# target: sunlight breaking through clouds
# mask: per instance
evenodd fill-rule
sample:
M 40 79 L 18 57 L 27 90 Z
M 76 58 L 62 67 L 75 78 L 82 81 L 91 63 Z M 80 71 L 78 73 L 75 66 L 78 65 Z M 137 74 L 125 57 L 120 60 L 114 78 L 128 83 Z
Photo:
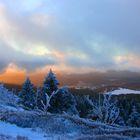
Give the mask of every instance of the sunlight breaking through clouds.
M 70 70 L 83 69 L 103 70 L 114 69 L 126 69 L 136 71 L 140 70 L 139 63 L 139 59 L 140 43 L 139 39 L 140 31 L 139 24 L 140 26 L 140 19 L 138 14 L 140 10 L 139 8 L 140 4 L 137 0 L 113 1 L 108 0 L 104 2 L 88 0 L 87 1 L 81 0 L 78 2 L 74 0 L 69 1 L 41 0 L 42 1 L 32 0 L 22 0 L 24 1 L 16 0 L 0 0 L 0 65 L 1 70 L 5 69 L 8 65 L 12 63 L 16 65 L 20 68 L 25 69 L 28 71 L 36 71 L 36 69 L 48 66 L 57 68 L 66 69 L 67 66 Z M 4 55 L 8 54 L 7 58 Z

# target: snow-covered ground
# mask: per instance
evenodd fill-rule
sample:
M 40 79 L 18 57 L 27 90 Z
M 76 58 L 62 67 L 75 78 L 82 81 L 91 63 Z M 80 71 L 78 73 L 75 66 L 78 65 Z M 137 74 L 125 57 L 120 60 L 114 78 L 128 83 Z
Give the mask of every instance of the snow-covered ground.
M 128 89 L 123 88 L 119 88 L 119 89 L 105 93 L 106 94 L 119 95 L 121 95 L 126 94 L 124 95 L 129 94 L 140 94 L 140 91 Z
M 64 139 L 67 140 L 69 139 L 67 137 L 62 135 L 59 135 L 55 134 L 57 135 L 51 134 L 53 135 L 48 134 L 48 136 L 45 132 L 41 132 L 41 131 L 29 128 L 23 128 L 19 127 L 14 124 L 12 124 L 0 121 L 0 136 L 5 136 L 9 136 L 11 138 L 5 139 L 1 139 L 1 137 L 0 138 L 0 140 L 14 140 L 12 139 L 17 140 L 21 139 L 26 140 L 61 140 L 59 139 L 64 140 Z
M 20 140 L 22 139 L 18 139 L 18 137 L 24 138 L 23 140 L 85 140 L 89 139 L 94 140 L 103 140 L 101 139 L 108 140 L 114 140 L 112 139 L 121 140 L 133 140 L 131 136 L 135 136 L 135 140 L 139 140 L 140 136 L 140 130 L 139 128 L 135 128 L 123 127 L 116 125 L 112 125 L 112 126 L 102 123 L 97 122 L 87 119 L 80 118 L 76 116 L 72 116 L 65 114 L 61 115 L 49 114 L 46 116 L 39 115 L 38 117 L 35 112 L 27 111 L 13 111 L 8 110 L 2 113 L 0 109 L 0 140 Z M 1 139 L 1 138 L 4 134 L 4 136 L 9 136 L 10 138 L 5 139 Z
M 42 133 L 35 132 L 31 129 L 27 128 L 21 128 L 13 124 L 2 122 L 0 122 L 0 134 L 5 135 L 9 135 L 15 138 L 19 136 L 26 137 L 30 140 L 45 140 L 47 139 L 43 136 L 46 136 Z M 48 138 L 50 137 L 48 137 L 46 138 L 49 140 L 52 140 Z

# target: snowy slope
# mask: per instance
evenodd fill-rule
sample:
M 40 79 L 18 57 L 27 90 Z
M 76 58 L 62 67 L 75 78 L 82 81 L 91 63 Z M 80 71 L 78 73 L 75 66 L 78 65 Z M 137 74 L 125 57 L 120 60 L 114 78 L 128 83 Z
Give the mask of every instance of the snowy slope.
M 60 135 L 48 135 L 42 132 L 33 131 L 33 129 L 29 128 L 22 128 L 17 126 L 13 124 L 2 122 L 0 120 L 0 137 L 1 135 L 10 136 L 12 138 L 18 139 L 18 137 L 25 138 L 27 138 L 29 140 L 58 140 L 60 139 Z M 66 138 L 64 137 L 64 139 L 68 139 Z M 10 140 L 12 139 L 7 139 Z M 62 139 L 62 136 L 61 137 Z
M 15 114 L 11 114 L 13 113 L 9 111 L 10 115 L 6 114 L 6 112 L 2 114 L 5 116 L 5 122 L 0 122 L 0 140 L 19 140 L 18 136 L 27 138 L 29 139 L 22 139 L 25 140 L 85 140 L 89 139 L 94 140 L 103 140 L 101 139 L 108 140 L 115 140 L 113 139 L 120 140 L 132 140 L 130 136 L 134 136 L 138 139 L 134 139 L 137 140 L 140 138 L 140 129 L 138 128 L 130 128 L 118 126 L 117 125 L 111 126 L 102 123 L 96 122 L 86 119 L 80 118 L 76 116 L 70 116 L 65 114 L 63 115 L 55 115 L 51 114 L 45 117 L 46 118 L 44 122 L 42 120 L 44 117 L 39 116 L 40 119 L 39 122 L 35 119 L 38 126 L 39 127 L 33 127 L 30 123 L 31 127 L 29 128 L 21 128 L 18 122 L 23 122 L 29 123 L 30 121 L 29 120 L 33 121 L 34 120 L 30 119 L 36 117 L 31 113 L 27 115 L 30 112 L 26 112 L 22 111 L 23 112 L 12 112 Z M 1 139 L 1 135 L 8 136 L 12 137 L 12 139 Z M 18 123 L 18 126 L 14 125 Z M 3 117 L 1 116 L 1 117 L 3 121 Z M 29 119 L 28 116 L 31 116 Z M 11 123 L 6 123 L 6 122 L 10 122 Z M 17 115 L 17 119 L 16 117 L 15 115 Z M 26 113 L 25 114 L 25 115 L 22 114 Z M 39 125 L 42 124 L 41 126 Z M 43 127 L 42 129 L 40 128 Z M 49 131 L 46 130 L 48 129 Z
M 140 91 L 132 90 L 131 89 L 119 88 L 119 89 L 105 93 L 106 94 L 119 95 L 133 94 L 140 94 Z
M 31 140 L 44 140 L 47 138 L 45 138 L 43 133 L 39 133 L 35 132 L 30 129 L 26 128 L 22 128 L 18 127 L 15 125 L 3 122 L 0 122 L 0 134 L 7 135 L 9 135 L 16 138 L 18 136 L 23 136 L 29 138 Z

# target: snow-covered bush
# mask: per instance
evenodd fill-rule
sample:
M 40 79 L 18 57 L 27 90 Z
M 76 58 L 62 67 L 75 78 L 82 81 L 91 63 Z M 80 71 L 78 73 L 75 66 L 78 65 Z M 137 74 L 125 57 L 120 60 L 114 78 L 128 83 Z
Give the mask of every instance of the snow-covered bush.
M 15 95 L 14 95 L 12 91 L 10 91 L 6 88 L 5 88 L 3 84 L 0 84 L 0 104 L 2 104 L 16 106 L 19 101 L 19 98 Z
M 58 89 L 56 92 L 55 90 L 52 94 L 51 92 L 51 95 L 47 95 L 49 94 L 45 93 L 45 103 L 42 99 L 40 102 L 42 105 L 41 110 L 39 110 L 43 113 L 47 114 L 48 112 L 49 107 L 50 109 L 50 105 L 51 99 L 58 93 Z
M 103 101 L 100 100 L 100 96 L 99 99 L 99 101 L 96 105 L 89 97 L 88 95 L 87 98 L 87 99 L 93 108 L 92 109 L 90 113 L 90 116 L 94 115 L 93 116 L 93 118 L 97 118 L 97 120 L 102 122 L 105 123 L 110 124 L 114 124 L 117 120 L 119 117 L 119 113 L 120 113 L 119 109 L 116 105 L 116 102 L 112 102 L 111 100 L 112 96 L 111 94 L 103 94 Z

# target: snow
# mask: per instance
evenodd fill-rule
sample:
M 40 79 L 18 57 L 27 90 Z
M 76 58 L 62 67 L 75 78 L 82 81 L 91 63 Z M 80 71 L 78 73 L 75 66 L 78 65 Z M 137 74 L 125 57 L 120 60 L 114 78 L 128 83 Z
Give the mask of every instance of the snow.
M 133 94 L 140 94 L 140 91 L 128 89 L 123 88 L 119 88 L 119 89 L 105 93 L 106 94 L 119 95 Z
M 16 106 L 18 101 L 19 101 L 19 98 L 15 95 L 14 94 L 14 93 L 10 91 L 6 88 L 5 88 L 3 84 L 0 84 L 0 104 L 11 104 Z
M 21 128 L 13 124 L 8 123 L 0 121 L 0 136 L 2 135 L 6 136 L 10 136 L 13 138 L 19 137 L 19 136 L 24 138 L 28 137 L 29 140 L 74 140 L 83 139 L 88 139 L 88 136 L 92 138 L 89 139 L 98 139 L 98 137 L 101 139 L 106 139 L 106 140 L 110 139 L 114 139 L 123 140 L 127 139 L 131 136 L 134 136 L 138 138 L 139 140 L 140 133 L 140 129 L 138 128 L 128 128 L 115 125 L 110 126 L 100 122 L 95 122 L 91 120 L 82 118 L 80 118 L 77 116 L 70 116 L 65 114 L 63 115 L 56 115 L 58 116 L 51 115 L 49 116 L 53 119 L 57 121 L 52 123 L 54 124 L 53 126 L 54 132 L 56 128 L 57 129 L 59 122 L 59 127 L 65 125 L 68 127 L 64 127 L 72 130 L 67 133 L 67 134 L 62 131 L 66 131 L 63 129 L 59 128 L 59 133 L 45 133 L 45 131 L 41 131 L 41 129 Z M 65 123 L 63 124 L 62 125 L 62 120 Z M 50 126 L 52 125 L 48 124 L 48 128 Z M 76 125 L 71 125 L 71 123 L 75 124 Z M 122 135 L 120 137 L 120 134 L 124 134 Z M 7 139 L 10 140 L 14 140 L 12 139 Z
M 15 111 L 26 111 L 24 109 L 20 107 L 16 107 L 2 104 L 0 106 L 0 110 Z
M 15 138 L 19 136 L 24 137 L 26 137 L 30 140 L 47 140 L 45 139 L 49 140 L 53 140 L 56 139 L 56 140 L 60 138 L 60 136 L 58 135 L 48 135 L 42 132 L 38 132 L 33 130 L 30 128 L 23 128 L 19 127 L 14 124 L 7 123 L 5 122 L 1 122 L 0 120 L 0 135 L 4 135 L 13 137 Z
M 22 136 L 30 138 L 28 139 L 31 140 L 46 140 L 46 138 L 45 138 L 43 133 L 40 133 L 32 131 L 32 129 L 26 128 L 21 128 L 13 124 L 2 122 L 0 122 L 0 134 L 7 135 L 9 135 L 13 137 Z M 47 139 L 49 140 L 48 137 Z

